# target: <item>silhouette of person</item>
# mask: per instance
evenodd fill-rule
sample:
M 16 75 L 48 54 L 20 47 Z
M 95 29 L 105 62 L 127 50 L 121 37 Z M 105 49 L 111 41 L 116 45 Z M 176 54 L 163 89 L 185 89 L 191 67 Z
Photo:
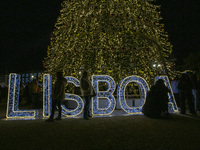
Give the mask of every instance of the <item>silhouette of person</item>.
M 31 104 L 34 109 L 37 102 L 37 97 L 38 83 L 36 79 L 32 80 L 32 81 L 30 85 L 30 89 L 31 103 Z
M 182 74 L 181 78 L 178 84 L 178 86 L 180 94 L 180 104 L 181 114 L 186 114 L 186 99 L 187 99 L 189 107 L 190 113 L 192 114 L 196 114 L 196 112 L 194 110 L 194 103 L 192 99 L 192 83 L 190 79 L 188 74 L 187 73 L 183 73 L 185 74 Z
M 88 73 L 87 71 L 83 71 L 82 75 L 80 79 L 80 85 L 81 95 L 84 97 L 85 101 L 84 112 L 83 116 L 84 114 L 84 119 L 88 120 L 89 118 L 90 116 L 91 118 L 90 111 L 91 97 L 93 94 L 93 90 L 92 85 L 90 79 L 89 81 Z
M 168 92 L 170 92 L 170 91 L 165 85 L 163 80 L 161 79 L 160 79 L 156 81 L 155 85 L 152 86 L 150 90 L 147 94 L 146 102 L 145 103 L 142 110 L 143 114 L 148 117 L 155 118 L 160 118 L 162 114 L 167 115 L 169 115 L 168 110 Z
M 65 85 L 67 82 L 68 81 L 64 78 L 63 77 L 63 73 L 61 72 L 57 72 L 57 79 L 54 86 L 52 94 L 52 109 L 51 114 L 49 118 L 49 119 L 46 120 L 46 122 L 53 122 L 54 120 L 54 115 L 56 107 L 57 104 L 58 106 L 58 110 L 59 108 L 58 112 L 59 112 L 57 117 L 56 120 L 61 120 L 61 103 L 63 99 L 64 101 L 65 97 Z
M 199 107 L 198 108 L 199 94 L 198 92 L 199 88 L 199 82 L 196 71 L 197 71 L 196 68 L 193 72 L 193 74 L 191 76 L 192 87 L 192 91 L 194 106 L 194 110 L 197 111 L 198 111 Z
M 23 98 L 24 90 L 23 83 L 20 83 L 20 87 L 19 100 L 19 105 L 20 107 L 23 102 Z
M 31 103 L 30 89 L 30 83 L 27 83 L 24 90 L 24 95 L 26 103 L 26 105 L 30 105 Z

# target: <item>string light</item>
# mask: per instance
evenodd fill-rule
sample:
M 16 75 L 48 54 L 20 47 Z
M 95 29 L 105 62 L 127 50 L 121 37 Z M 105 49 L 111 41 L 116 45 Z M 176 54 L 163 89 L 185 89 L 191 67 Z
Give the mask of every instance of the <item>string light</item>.
M 72 74 L 74 77 L 79 78 L 79 74 L 80 68 L 90 69 L 92 74 L 97 74 L 99 73 L 108 75 L 113 77 L 118 84 L 120 80 L 119 77 L 124 78 L 133 74 L 133 68 L 135 71 L 134 75 L 140 75 L 150 84 L 158 73 L 157 66 L 159 70 L 159 73 L 168 74 L 172 77 L 174 73 L 169 69 L 173 64 L 167 60 L 172 51 L 172 47 L 168 39 L 168 34 L 163 30 L 165 25 L 158 23 L 161 19 L 159 6 L 153 5 L 150 0 L 141 1 L 135 0 L 130 1 L 108 0 L 104 1 L 97 1 L 93 2 L 89 1 L 79 1 L 70 3 L 65 0 L 62 4 L 62 9 L 55 25 L 55 30 L 53 31 L 46 57 L 44 63 L 46 68 L 48 68 L 48 73 L 53 74 L 59 69 L 65 70 L 69 70 L 69 74 Z M 161 65 L 151 66 L 152 62 L 159 62 Z M 97 68 L 101 65 L 101 69 Z M 143 70 L 142 74 L 140 70 Z
M 131 114 L 140 114 L 143 106 L 145 102 L 147 92 L 150 88 L 144 78 L 137 76 L 130 76 L 121 80 L 118 85 L 117 92 L 117 100 L 120 106 L 126 113 Z M 92 80 L 93 86 L 96 93 L 96 96 L 92 98 L 92 111 L 93 115 L 100 116 L 110 115 L 115 109 L 116 103 L 115 98 L 113 94 L 115 90 L 115 84 L 114 80 L 111 76 L 105 75 L 93 75 Z M 25 119 L 30 119 L 34 118 L 38 116 L 38 110 L 19 110 L 18 106 L 19 106 L 20 75 L 14 73 L 10 73 L 9 77 L 8 100 L 6 118 Z M 52 77 L 48 74 L 44 74 L 43 79 L 43 117 L 49 117 L 51 112 L 52 102 L 51 96 L 52 92 Z M 125 90 L 127 85 L 132 82 L 136 83 L 139 85 L 141 93 L 141 101 L 138 107 L 130 107 L 127 103 L 125 97 Z M 73 100 L 78 104 L 76 108 L 71 110 L 64 105 L 62 105 L 62 114 L 67 117 L 73 117 L 79 115 L 83 111 L 84 105 L 83 99 L 79 96 L 74 94 L 65 93 L 65 100 Z M 167 76 L 160 76 L 155 78 L 155 83 L 159 79 L 163 79 L 166 86 L 170 89 L 169 98 L 169 109 L 173 112 L 178 112 L 178 108 L 173 94 L 169 80 Z M 67 82 L 73 84 L 77 87 L 80 87 L 80 81 L 74 77 L 66 76 Z M 108 87 L 106 91 L 99 91 L 99 83 L 106 83 Z M 99 103 L 101 99 L 107 100 L 107 106 L 103 108 L 99 108 Z
M 128 77 L 127 77 L 121 80 L 118 86 L 117 93 L 118 102 L 119 102 L 122 109 L 129 114 L 141 114 L 142 112 L 142 106 L 144 105 L 146 98 L 146 94 L 149 89 L 147 82 L 142 78 L 138 76 L 130 76 Z M 138 84 L 140 88 L 141 92 L 141 101 L 138 107 L 132 107 L 128 106 L 128 105 L 125 98 L 125 91 L 126 87 L 129 83 L 133 82 L 134 82 Z
M 52 107 L 52 100 L 51 96 L 52 94 L 52 77 L 48 74 L 44 74 L 43 77 L 43 116 L 45 117 L 49 117 L 51 113 Z
M 96 95 L 97 96 L 93 97 L 92 106 L 92 113 L 95 115 L 110 115 L 114 110 L 116 105 L 115 96 L 114 98 L 113 94 L 115 90 L 115 83 L 113 78 L 109 76 L 105 75 L 93 75 L 92 77 L 92 81 L 93 85 Z M 109 88 L 105 91 L 100 91 L 99 88 L 99 83 L 101 82 L 106 83 L 108 87 Z M 99 101 L 102 99 L 106 99 L 108 103 L 107 102 L 107 107 L 101 108 L 99 108 Z
M 78 104 L 76 108 L 71 110 L 66 107 L 65 105 L 61 105 L 62 109 L 62 114 L 67 117 L 74 117 L 78 115 L 82 112 L 84 107 L 84 103 L 83 99 L 79 96 L 74 94 L 65 93 L 65 100 L 74 101 Z M 75 85 L 76 87 L 80 87 L 80 83 L 78 79 L 75 78 L 70 76 L 66 76 L 65 78 L 67 79 L 67 83 L 71 83 Z
M 9 75 L 9 81 L 8 96 L 7 107 L 6 118 L 19 118 L 27 119 L 36 118 L 34 117 L 38 116 L 38 110 L 19 110 L 19 100 L 20 84 L 20 75 L 18 74 L 12 73 L 10 74 Z

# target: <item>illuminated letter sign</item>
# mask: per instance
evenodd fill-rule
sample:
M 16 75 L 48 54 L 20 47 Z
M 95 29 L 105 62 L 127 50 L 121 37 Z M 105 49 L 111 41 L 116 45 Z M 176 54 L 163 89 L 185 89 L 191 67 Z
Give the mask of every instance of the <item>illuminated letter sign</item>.
M 94 116 L 95 115 L 108 115 L 112 113 L 114 111 L 116 103 L 115 99 L 113 95 L 115 88 L 115 83 L 112 77 L 104 75 L 95 75 L 93 76 L 92 77 L 92 81 L 94 89 L 96 93 L 96 96 L 94 97 L 93 98 L 92 108 Z M 105 91 L 99 91 L 99 85 L 98 87 L 99 82 L 102 82 L 107 83 L 108 87 L 109 88 Z M 103 108 L 99 108 L 99 100 L 102 99 L 109 101 L 107 107 Z
M 117 91 L 117 99 L 121 108 L 128 114 L 140 114 L 146 98 L 146 94 L 149 89 L 148 85 L 144 79 L 138 76 L 130 76 L 121 80 L 118 86 Z M 92 113 L 95 115 L 110 115 L 114 111 L 116 104 L 115 98 L 114 98 L 113 94 L 115 90 L 115 83 L 112 77 L 105 75 L 93 75 L 92 80 L 93 86 L 96 93 L 96 96 L 92 98 Z M 8 101 L 6 116 L 8 118 L 23 118 L 27 119 L 32 118 L 38 116 L 38 110 L 19 110 L 18 105 L 19 105 L 20 75 L 19 75 L 13 73 L 9 75 Z M 52 92 L 52 77 L 48 74 L 44 74 L 43 79 L 43 117 L 49 117 L 51 112 L 52 102 L 51 96 Z M 127 103 L 125 97 L 125 90 L 127 86 L 130 82 L 134 82 L 138 84 L 140 88 L 141 92 L 141 101 L 138 107 L 130 107 Z M 83 99 L 79 96 L 74 94 L 65 93 L 65 100 L 73 100 L 78 104 L 76 108 L 72 110 L 65 107 L 65 105 L 62 105 L 62 114 L 68 117 L 73 117 L 79 115 L 83 111 L 84 105 Z M 156 82 L 159 79 L 163 79 L 166 85 L 171 91 L 169 95 L 169 107 L 171 111 L 178 112 L 178 110 L 172 91 L 167 75 L 154 78 Z M 72 83 L 77 87 L 81 86 L 79 80 L 73 77 L 68 76 L 64 78 L 66 78 L 68 83 Z M 99 91 L 99 83 L 106 83 L 109 88 L 105 91 Z M 100 105 L 100 100 L 104 100 L 107 106 L 100 108 L 99 103 Z
M 84 107 L 84 103 L 81 97 L 77 95 L 73 94 L 65 93 L 65 100 L 71 100 L 76 101 L 78 105 L 75 109 L 71 110 L 68 109 L 68 107 L 67 109 L 65 105 L 62 105 L 62 114 L 66 116 L 67 117 L 73 117 L 79 115 L 82 111 Z M 79 80 L 73 77 L 68 77 L 70 76 L 66 77 L 64 78 L 66 78 L 68 83 L 72 83 L 77 87 L 81 86 L 80 85 L 80 82 L 78 81 Z
M 20 75 L 12 73 L 12 74 L 9 75 L 9 81 L 8 98 L 7 108 L 6 117 L 9 118 L 22 118 L 27 119 L 36 117 L 38 114 L 38 110 L 19 110 L 18 105 L 19 107 L 19 100 L 20 84 Z
M 43 88 L 44 92 L 43 103 L 43 116 L 46 117 L 50 116 L 52 107 L 52 99 L 50 95 L 51 95 L 52 91 L 52 83 L 51 76 L 49 74 L 45 74 L 44 77 L 44 82 Z M 70 110 L 64 105 L 63 104 L 61 105 L 62 109 L 62 114 L 67 117 L 73 117 L 79 115 L 82 111 L 84 107 L 84 103 L 82 99 L 82 98 L 77 95 L 65 93 L 65 100 L 73 100 L 77 102 L 78 106 L 74 110 Z M 66 78 L 68 83 L 72 83 L 77 87 L 81 86 L 80 85 L 80 83 L 76 78 L 72 77 L 64 77 Z
M 51 113 L 52 105 L 52 100 L 51 96 L 52 92 L 52 77 L 48 74 L 44 74 L 43 79 L 43 116 L 45 117 L 49 117 Z
M 177 112 L 178 112 L 178 108 L 173 94 L 171 87 L 171 85 L 167 76 L 160 76 L 155 78 L 155 82 L 159 79 L 160 79 L 164 80 L 165 84 L 168 88 L 168 90 L 169 88 L 171 92 L 168 94 L 169 98 L 168 108 L 172 111 Z
M 129 76 L 131 77 L 127 77 L 121 80 L 118 86 L 117 93 L 118 102 L 119 102 L 122 109 L 129 114 L 141 114 L 142 106 L 144 105 L 146 98 L 146 94 L 149 89 L 148 85 L 144 79 L 138 76 Z M 141 102 L 139 106 L 140 107 L 132 107 L 128 106 L 125 98 L 125 91 L 126 87 L 130 82 L 134 82 L 138 84 L 140 86 L 141 92 Z

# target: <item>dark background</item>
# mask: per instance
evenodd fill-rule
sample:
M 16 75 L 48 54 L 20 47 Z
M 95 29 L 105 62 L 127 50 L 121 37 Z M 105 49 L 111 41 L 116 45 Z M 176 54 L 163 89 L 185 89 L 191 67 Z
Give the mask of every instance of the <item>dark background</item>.
M 61 4 L 63 0 L 1 0 L 0 3 L 0 71 L 1 74 L 6 74 L 12 72 L 30 71 L 33 70 L 42 69 L 42 60 L 46 55 L 47 47 L 50 42 L 50 36 L 52 32 L 61 8 Z M 200 4 L 200 0 L 157 0 L 156 4 L 157 3 L 161 5 L 161 15 L 163 18 L 162 23 L 166 24 L 165 25 L 165 31 L 167 31 L 169 36 L 169 40 L 173 46 L 173 54 L 177 59 L 176 63 L 179 65 L 183 64 L 183 60 L 188 56 L 190 52 L 198 52 L 200 48 L 200 43 L 199 39 L 200 29 L 199 30 L 200 24 L 200 13 L 199 8 Z

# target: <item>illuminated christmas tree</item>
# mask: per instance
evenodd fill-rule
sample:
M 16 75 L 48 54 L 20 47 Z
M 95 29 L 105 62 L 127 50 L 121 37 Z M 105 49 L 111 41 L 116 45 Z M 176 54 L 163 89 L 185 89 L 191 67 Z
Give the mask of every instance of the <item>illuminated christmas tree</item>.
M 51 43 L 48 48 L 47 55 L 44 61 L 44 65 L 49 73 L 53 74 L 57 71 L 63 71 L 68 73 L 65 75 L 71 75 L 79 78 L 79 73 L 82 69 L 86 69 L 92 74 L 106 74 L 112 76 L 117 82 L 127 76 L 134 75 L 138 75 L 146 79 L 148 82 L 158 74 L 170 74 L 170 64 L 167 60 L 172 51 L 172 46 L 168 40 L 168 36 L 164 29 L 164 25 L 158 22 L 162 19 L 159 11 L 160 7 L 152 4 L 153 0 L 67 0 L 62 3 L 62 9 L 55 25 L 55 29 L 51 37 Z

